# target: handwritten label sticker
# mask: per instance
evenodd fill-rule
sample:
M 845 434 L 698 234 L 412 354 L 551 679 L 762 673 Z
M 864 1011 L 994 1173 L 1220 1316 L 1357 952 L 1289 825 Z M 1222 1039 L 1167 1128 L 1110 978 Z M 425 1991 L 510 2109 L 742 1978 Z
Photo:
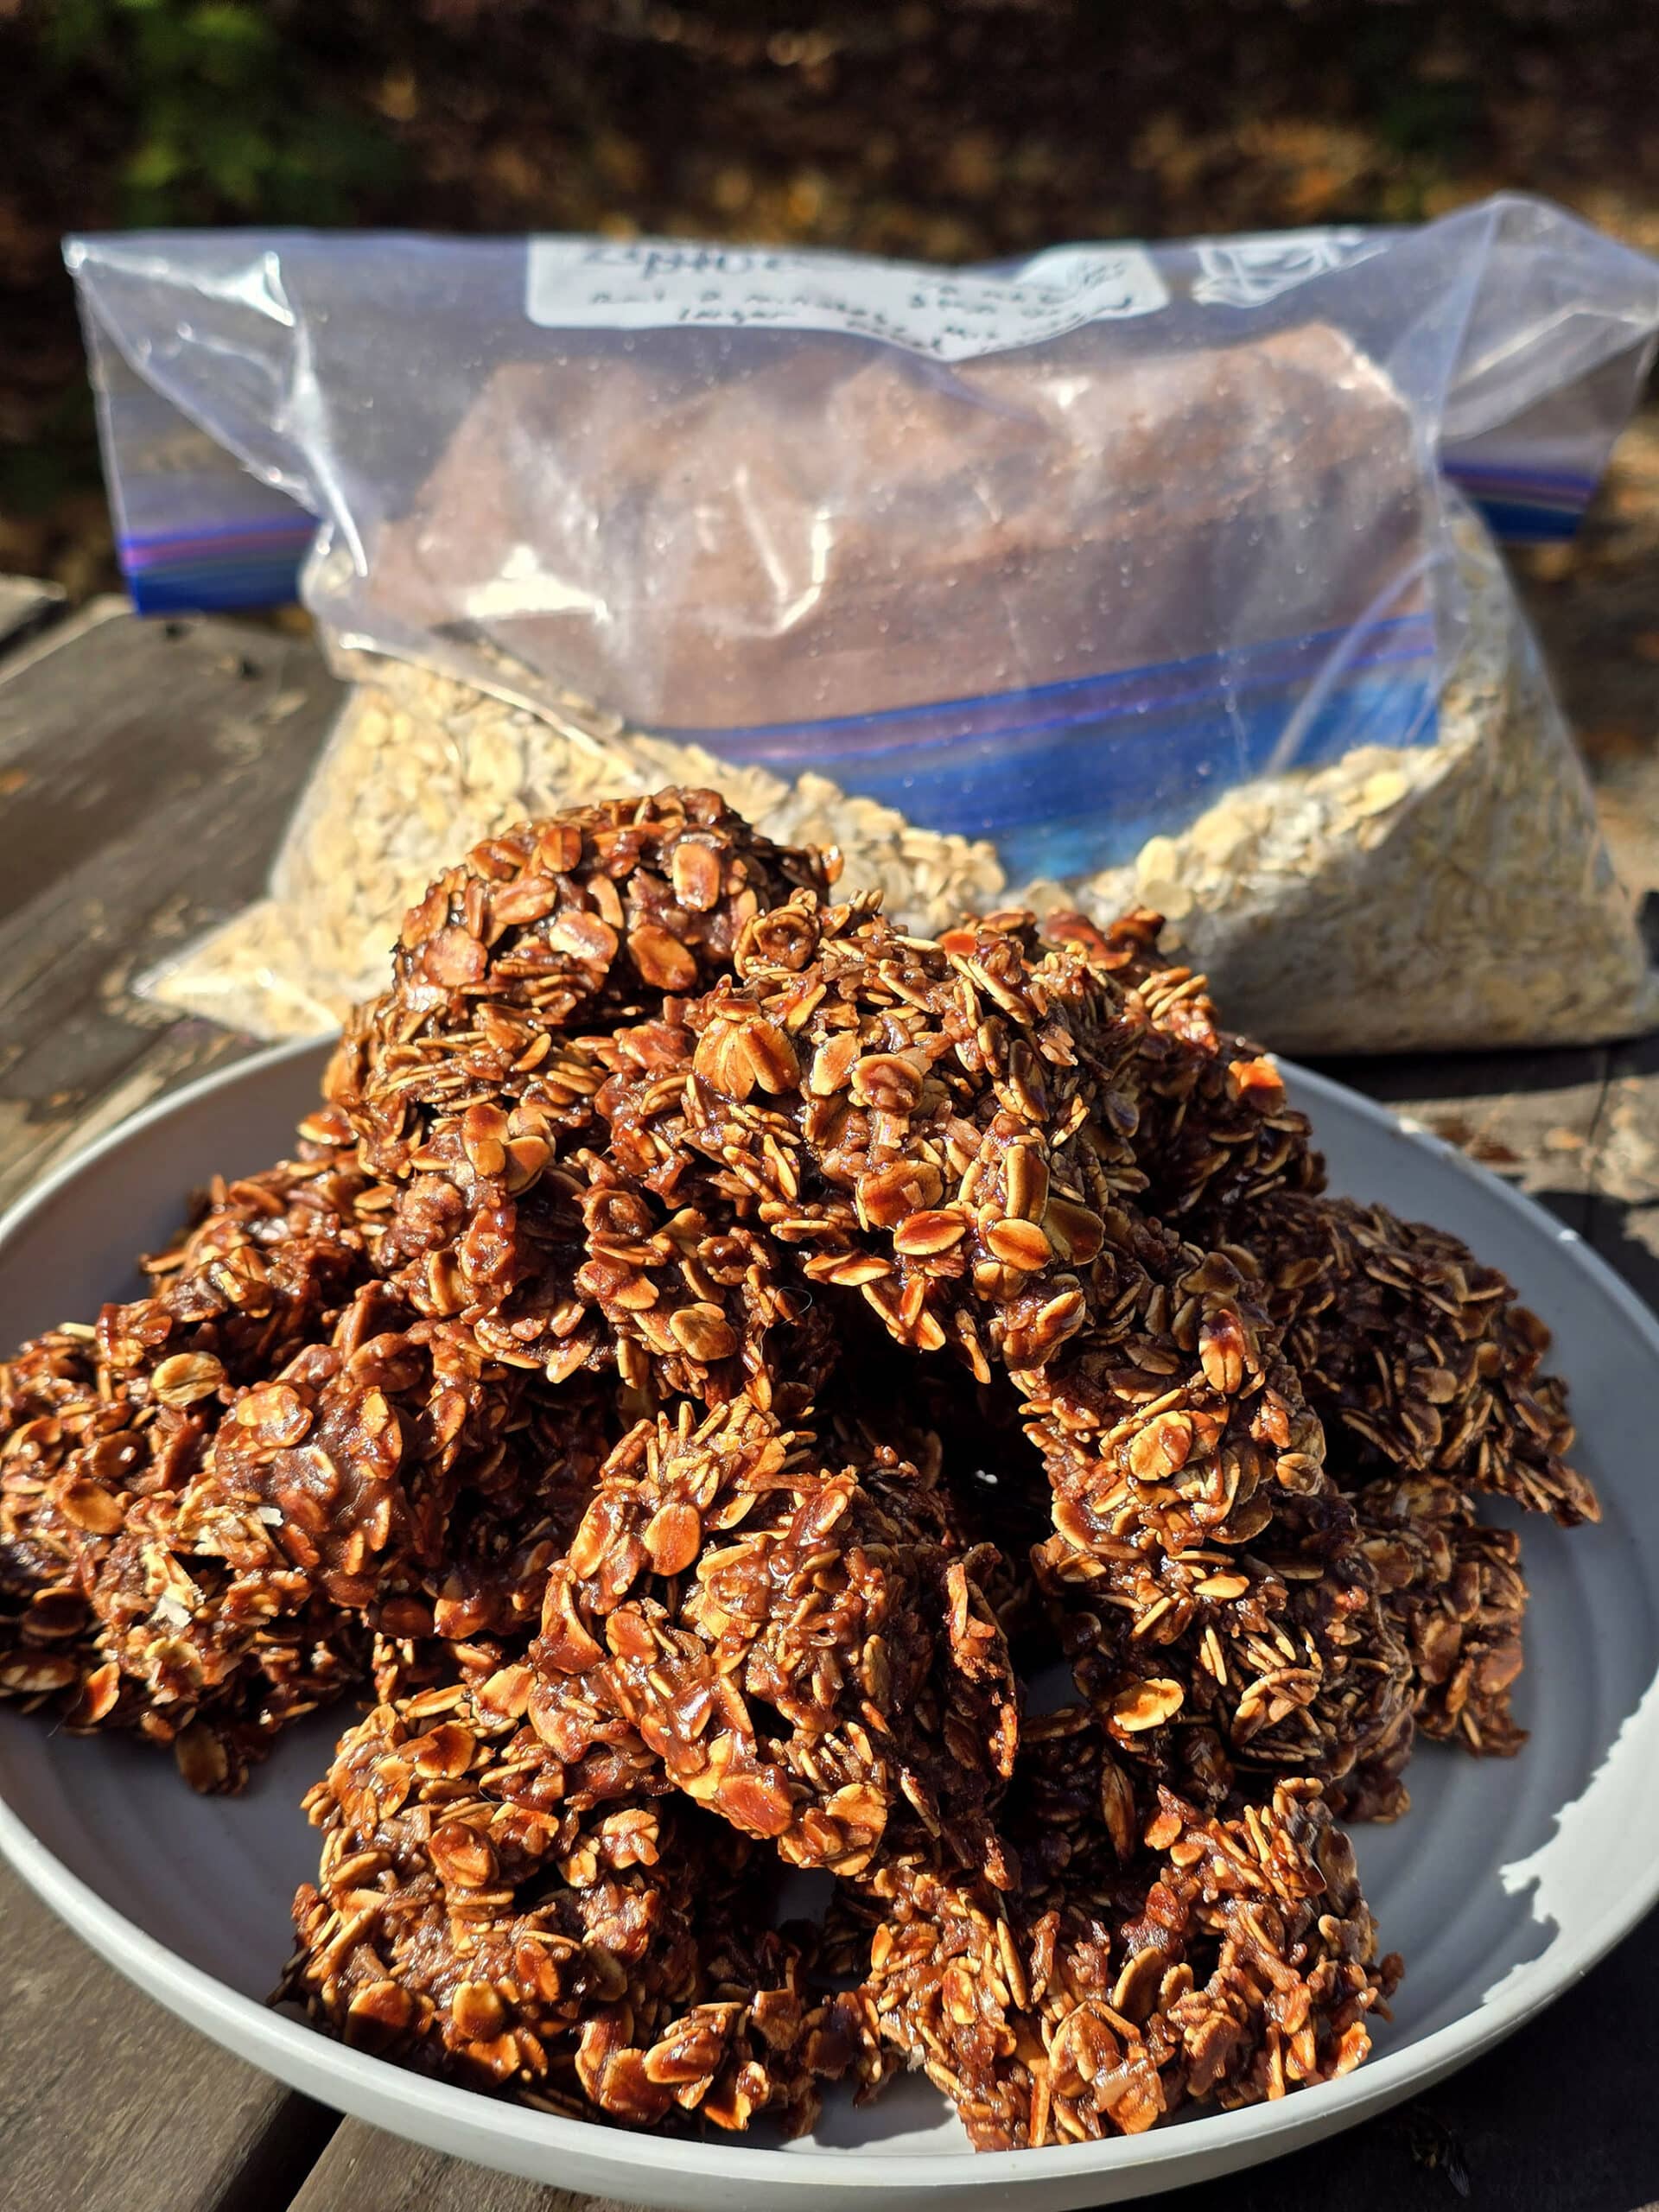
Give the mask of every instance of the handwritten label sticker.
M 1004 276 L 827 254 L 664 241 L 614 242 L 550 237 L 531 239 L 527 257 L 526 315 L 538 327 L 565 329 L 744 328 L 833 331 L 877 339 L 943 361 L 955 361 L 1039 342 L 1089 322 L 1148 315 L 1166 306 L 1169 296 L 1152 256 L 1138 246 L 1073 246 L 1052 249 Z

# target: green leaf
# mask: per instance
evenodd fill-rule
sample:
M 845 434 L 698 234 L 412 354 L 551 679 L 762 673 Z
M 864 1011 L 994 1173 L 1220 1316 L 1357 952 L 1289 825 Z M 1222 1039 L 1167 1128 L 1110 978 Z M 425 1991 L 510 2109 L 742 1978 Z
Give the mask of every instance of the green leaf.
M 267 53 L 276 49 L 281 43 L 276 32 L 267 18 L 253 8 L 238 4 L 236 0 L 200 0 L 185 16 L 186 27 L 193 37 L 200 41 L 221 43 Z
M 205 80 L 221 90 L 235 90 L 253 86 L 282 58 L 279 41 L 268 22 L 251 11 L 218 0 L 207 0 L 207 3 L 194 8 L 183 22 L 191 68 Z
M 48 13 L 42 27 L 42 48 L 46 59 L 54 67 L 66 69 L 76 66 L 101 49 L 108 30 L 108 9 L 105 0 L 59 0 L 59 4 Z
M 142 143 L 127 162 L 124 176 L 129 187 L 140 190 L 155 190 L 173 182 L 186 166 L 179 146 L 167 138 L 151 138 Z

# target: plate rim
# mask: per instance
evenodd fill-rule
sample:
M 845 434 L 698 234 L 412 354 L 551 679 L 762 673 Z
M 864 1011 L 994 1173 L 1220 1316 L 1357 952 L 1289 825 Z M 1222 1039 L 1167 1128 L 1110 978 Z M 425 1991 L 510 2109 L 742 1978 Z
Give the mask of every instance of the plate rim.
M 0 1854 L 52 1912 L 126 1979 L 185 2022 L 282 2082 L 384 2128 L 391 2120 L 413 2139 L 443 2149 L 486 2120 L 491 2139 L 519 2155 L 512 2171 L 543 2177 L 551 2155 L 645 2171 L 663 2167 L 660 2139 L 539 2110 L 417 2074 L 323 2037 L 319 2031 L 237 1992 L 136 1925 L 56 1858 L 0 1795 Z M 1590 1970 L 1659 1903 L 1659 1853 L 1646 1876 L 1609 1902 L 1573 1937 L 1564 1935 L 1510 1975 L 1497 1995 L 1401 2050 L 1369 2060 L 1351 2075 L 1275 2102 L 1193 2116 L 1176 2127 L 1065 2145 L 979 2152 L 921 2151 L 887 2153 L 883 2182 L 911 2196 L 989 2184 L 1011 2189 L 1061 2186 L 1084 2175 L 1130 2177 L 1154 2190 L 1255 2162 L 1356 2123 L 1484 2054 L 1544 2010 Z M 1439 1155 L 1564 1248 L 1659 1357 L 1659 1316 L 1584 1238 L 1521 1191 L 1420 1123 L 1293 1059 L 1275 1055 L 1294 1088 Z M 0 1268 L 11 1242 L 73 1179 L 153 1126 L 237 1084 L 325 1052 L 334 1039 L 315 1036 L 274 1045 L 168 1091 L 62 1158 L 0 1215 Z M 793 2196 L 872 2186 L 872 2158 L 883 2155 L 675 2138 L 671 2164 L 689 2183 L 761 2183 Z

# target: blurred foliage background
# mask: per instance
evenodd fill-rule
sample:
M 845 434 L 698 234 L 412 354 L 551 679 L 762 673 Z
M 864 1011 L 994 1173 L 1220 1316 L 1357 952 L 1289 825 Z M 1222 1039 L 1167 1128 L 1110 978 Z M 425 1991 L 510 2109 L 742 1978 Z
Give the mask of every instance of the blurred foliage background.
M 822 244 L 951 260 L 1001 254 L 1070 237 L 1153 237 L 1332 220 L 1417 219 L 1503 186 L 1548 192 L 1634 243 L 1659 251 L 1659 15 L 1646 0 L 0 0 L 0 569 L 55 575 L 78 594 L 114 580 L 79 340 L 58 244 L 65 230 L 127 225 L 264 222 L 695 233 Z M 1649 730 L 1659 643 L 1659 429 L 1634 435 L 1589 531 L 1534 564 L 1547 627 L 1585 671 L 1579 707 L 1591 745 L 1617 747 L 1633 719 Z

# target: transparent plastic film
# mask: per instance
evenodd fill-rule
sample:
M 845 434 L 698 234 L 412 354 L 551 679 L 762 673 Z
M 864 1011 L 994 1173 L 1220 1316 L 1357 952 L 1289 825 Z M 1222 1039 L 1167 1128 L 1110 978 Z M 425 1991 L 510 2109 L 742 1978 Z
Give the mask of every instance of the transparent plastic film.
M 674 780 L 717 784 L 770 833 L 838 842 L 849 874 L 919 925 L 1027 895 L 1110 912 L 1159 904 L 1177 944 L 1269 1041 L 1306 1051 L 1608 1037 L 1646 1026 L 1656 1007 L 1629 906 L 1610 874 L 1584 778 L 1483 523 L 1525 537 L 1572 527 L 1639 388 L 1659 322 L 1659 268 L 1541 202 L 1505 196 L 1416 229 L 1056 249 L 1014 267 L 960 272 L 823 255 L 653 242 L 214 233 L 74 240 L 68 250 L 93 348 L 125 554 L 153 605 L 245 601 L 315 518 L 302 588 L 344 672 L 360 680 L 286 840 L 266 901 L 156 979 L 168 998 L 275 1034 L 319 1026 L 372 983 L 404 904 L 466 844 L 524 813 Z M 187 461 L 169 543 L 162 434 Z

